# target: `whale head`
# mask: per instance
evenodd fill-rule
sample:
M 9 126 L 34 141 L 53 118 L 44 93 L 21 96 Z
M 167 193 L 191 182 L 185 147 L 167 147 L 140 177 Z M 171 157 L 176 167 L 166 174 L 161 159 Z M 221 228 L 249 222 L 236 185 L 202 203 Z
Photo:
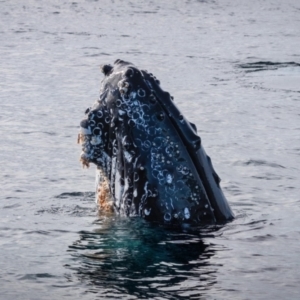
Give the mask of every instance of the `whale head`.
M 95 164 L 97 169 L 96 184 L 96 194 L 97 202 L 102 210 L 112 210 L 127 216 L 140 216 L 150 220 L 166 223 L 215 223 L 218 219 L 205 178 L 203 181 L 203 171 L 211 173 L 212 181 L 209 185 L 215 185 L 219 189 L 219 179 L 213 169 L 209 159 L 206 155 L 203 148 L 195 126 L 186 120 L 174 103 L 169 93 L 162 90 L 159 80 L 149 72 L 140 69 L 128 62 L 118 60 L 112 65 L 107 64 L 101 67 L 104 77 L 101 86 L 99 98 L 94 105 L 86 110 L 85 117 L 80 124 L 79 142 L 82 146 L 81 161 L 83 165 L 88 167 L 91 163 Z M 233 217 L 228 205 L 226 220 Z M 209 162 L 207 168 L 201 160 L 201 155 Z

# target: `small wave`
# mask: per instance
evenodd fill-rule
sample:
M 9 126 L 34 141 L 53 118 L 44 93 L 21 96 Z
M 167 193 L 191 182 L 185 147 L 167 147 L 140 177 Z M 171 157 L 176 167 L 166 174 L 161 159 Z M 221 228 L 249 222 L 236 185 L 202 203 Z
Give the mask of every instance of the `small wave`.
M 233 164 L 237 165 L 252 166 L 265 166 L 275 168 L 284 168 L 285 170 L 285 167 L 279 164 L 270 162 L 264 160 L 260 160 L 250 159 L 251 160 L 243 161 L 238 161 Z
M 74 197 L 78 197 L 89 198 L 94 196 L 94 193 L 92 192 L 66 192 L 64 193 L 63 193 L 59 195 L 55 196 L 55 198 L 62 199 L 64 199 Z
M 236 195 L 234 196 L 242 194 L 242 192 L 239 186 L 234 184 L 232 184 L 225 186 L 224 189 L 229 192 L 233 195 Z
M 260 176 L 251 176 L 251 178 L 262 180 L 280 180 L 284 177 L 278 175 L 267 173 L 267 174 Z
M 82 36 L 90 36 L 91 34 L 87 32 L 63 32 L 63 34 L 73 35 Z
M 40 278 L 50 278 L 57 277 L 57 276 L 49 274 L 50 273 L 38 273 L 36 274 L 27 274 L 23 276 L 18 280 L 36 280 Z
M 91 57 L 106 56 L 110 56 L 110 54 L 106 53 L 98 53 L 94 54 L 85 54 L 85 57 Z
M 49 231 L 41 230 L 34 230 L 32 231 L 28 231 L 24 233 L 27 234 L 34 234 L 45 235 L 49 235 L 50 233 Z
M 270 234 L 267 234 L 263 235 L 259 235 L 248 238 L 246 238 L 246 240 L 256 242 L 261 242 L 266 241 L 273 240 L 276 238 L 272 235 Z
M 262 61 L 258 61 L 258 62 L 249 63 L 241 64 L 240 64 L 237 66 L 243 69 L 246 69 L 245 73 L 262 71 L 271 70 L 276 70 L 280 68 L 291 67 L 300 67 L 300 64 L 295 62 L 280 62 Z
M 95 206 L 87 206 L 87 207 L 76 205 L 65 205 L 61 206 L 54 206 L 48 207 L 38 210 L 36 214 L 39 215 L 47 214 L 62 215 L 67 215 L 77 217 L 87 216 L 94 215 L 96 211 L 96 210 Z
M 46 131 L 23 131 L 19 133 L 22 134 L 30 134 L 41 133 L 53 136 L 58 134 L 54 133 L 56 132 Z
M 158 12 L 156 11 L 134 11 L 135 14 L 155 14 Z
M 21 204 L 17 203 L 15 203 L 15 204 L 3 206 L 2 208 L 5 209 L 17 208 L 23 206 Z

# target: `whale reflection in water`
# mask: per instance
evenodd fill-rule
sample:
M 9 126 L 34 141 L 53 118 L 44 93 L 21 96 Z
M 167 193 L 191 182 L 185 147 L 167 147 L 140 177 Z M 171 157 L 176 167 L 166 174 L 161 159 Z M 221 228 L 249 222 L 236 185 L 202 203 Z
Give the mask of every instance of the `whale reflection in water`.
M 113 297 L 128 295 L 129 299 L 152 299 L 159 297 L 171 299 L 183 296 L 201 296 L 211 289 L 217 280 L 217 271 L 221 268 L 220 264 L 215 265 L 212 258 L 220 247 L 204 241 L 215 235 L 215 231 L 201 229 L 201 234 L 199 228 L 195 230 L 181 231 L 164 228 L 140 218 L 129 218 L 118 217 L 114 218 L 102 218 L 95 225 L 94 230 L 79 232 L 79 239 L 68 248 L 72 258 L 72 263 L 68 266 L 75 274 L 70 280 L 81 285 L 83 281 L 87 286 L 87 291 L 103 297 L 109 295 Z

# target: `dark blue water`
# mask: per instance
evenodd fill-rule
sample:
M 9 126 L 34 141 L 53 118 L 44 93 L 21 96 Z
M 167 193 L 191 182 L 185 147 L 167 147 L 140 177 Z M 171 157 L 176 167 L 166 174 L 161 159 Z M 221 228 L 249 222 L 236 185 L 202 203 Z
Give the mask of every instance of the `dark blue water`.
M 300 4 L 297 0 L 279 1 L 155 1 L 30 1 L 0 1 L 0 129 L 2 138 L 0 145 L 1 182 L 0 211 L 0 299 L 210 299 L 299 299 L 300 261 L 299 177 L 300 155 Z M 171 229 L 147 223 L 142 220 L 100 216 L 94 203 L 94 169 L 82 170 L 79 160 L 80 147 L 76 143 L 79 122 L 85 110 L 98 97 L 99 83 L 102 78 L 98 66 L 103 63 L 112 63 L 119 57 L 155 74 L 189 120 L 196 124 L 206 150 L 222 180 L 222 187 L 236 215 L 235 221 L 221 227 Z

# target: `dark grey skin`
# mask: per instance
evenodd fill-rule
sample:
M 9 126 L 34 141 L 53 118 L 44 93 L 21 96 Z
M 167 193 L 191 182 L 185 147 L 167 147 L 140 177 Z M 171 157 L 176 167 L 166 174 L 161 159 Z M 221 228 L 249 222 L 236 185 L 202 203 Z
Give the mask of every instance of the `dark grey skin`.
M 131 216 L 140 216 L 148 220 L 170 224 L 188 223 L 193 224 L 212 224 L 221 223 L 232 220 L 234 216 L 220 187 L 220 179 L 214 170 L 210 159 L 205 152 L 195 126 L 186 120 L 174 103 L 169 93 L 162 90 L 159 82 L 152 74 L 137 68 L 132 64 L 118 59 L 113 65 L 103 65 L 102 70 L 105 76 L 101 86 L 99 99 L 94 106 L 86 111 L 86 117 L 81 123 L 81 130 L 80 139 L 83 145 L 81 159 L 84 164 L 94 163 L 97 167 L 97 192 L 103 201 L 103 190 L 106 190 L 105 196 L 107 201 L 113 206 L 114 211 L 122 215 Z

